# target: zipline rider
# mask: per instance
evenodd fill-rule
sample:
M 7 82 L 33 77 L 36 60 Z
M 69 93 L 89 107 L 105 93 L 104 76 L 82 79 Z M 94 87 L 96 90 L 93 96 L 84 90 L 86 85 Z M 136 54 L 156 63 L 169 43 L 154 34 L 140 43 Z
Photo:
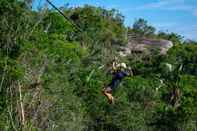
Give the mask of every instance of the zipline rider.
M 125 63 L 120 63 L 118 64 L 115 60 L 112 64 L 112 80 L 107 86 L 103 88 L 102 93 L 107 97 L 108 101 L 110 104 L 114 103 L 114 97 L 112 95 L 112 91 L 117 88 L 119 83 L 120 83 L 122 79 L 128 76 L 133 76 L 132 70 L 128 68 L 127 67 Z

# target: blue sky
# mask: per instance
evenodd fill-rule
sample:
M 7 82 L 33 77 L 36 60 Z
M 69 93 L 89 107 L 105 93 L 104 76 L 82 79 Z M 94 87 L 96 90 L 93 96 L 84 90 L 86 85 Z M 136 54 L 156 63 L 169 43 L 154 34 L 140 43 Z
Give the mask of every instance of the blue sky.
M 158 32 L 159 30 L 178 33 L 188 39 L 192 39 L 197 40 L 197 0 L 51 0 L 54 4 L 58 6 L 58 7 L 66 5 L 68 2 L 69 6 L 69 7 L 73 7 L 82 6 L 85 4 L 89 4 L 90 5 L 103 7 L 107 9 L 115 8 L 116 9 L 120 11 L 125 17 L 125 25 L 130 26 L 132 26 L 133 22 L 138 18 L 142 18 L 146 19 L 149 23 L 150 24 L 157 28 Z M 37 3 L 41 3 L 41 5 L 46 1 L 44 0 L 35 0 L 35 2 L 34 6 L 38 6 L 39 4 Z

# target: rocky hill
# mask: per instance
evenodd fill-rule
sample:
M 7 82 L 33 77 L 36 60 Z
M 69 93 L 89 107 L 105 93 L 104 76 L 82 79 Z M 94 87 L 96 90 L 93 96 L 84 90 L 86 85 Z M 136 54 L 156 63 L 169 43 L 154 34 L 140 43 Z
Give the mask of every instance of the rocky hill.
M 122 56 L 126 56 L 132 53 L 152 53 L 150 52 L 154 49 L 158 49 L 159 53 L 162 54 L 166 54 L 168 50 L 172 47 L 173 47 L 173 45 L 172 41 L 161 39 L 156 39 L 140 38 L 133 35 L 128 35 L 128 43 L 125 47 L 121 47 L 120 55 Z

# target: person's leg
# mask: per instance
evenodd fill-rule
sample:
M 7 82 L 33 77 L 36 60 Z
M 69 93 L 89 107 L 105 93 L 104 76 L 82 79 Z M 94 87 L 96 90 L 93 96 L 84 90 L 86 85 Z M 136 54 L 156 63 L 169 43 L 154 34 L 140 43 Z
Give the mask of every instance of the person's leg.
M 114 102 L 114 98 L 111 93 L 104 92 L 106 93 L 103 94 L 107 97 L 109 104 L 115 103 Z
M 120 81 L 121 80 L 116 79 L 112 79 L 112 82 L 110 84 L 111 90 L 113 90 L 113 91 L 117 88 Z
M 106 87 L 103 89 L 103 94 L 107 97 L 110 104 L 114 103 L 114 97 L 112 96 L 112 92 L 118 85 L 120 81 L 121 80 L 116 79 L 112 79 L 111 83 Z
M 114 101 L 114 99 L 112 95 L 112 90 L 110 86 L 107 86 L 109 87 L 104 88 L 102 92 L 103 92 L 103 93 L 107 98 L 109 103 L 112 104 Z

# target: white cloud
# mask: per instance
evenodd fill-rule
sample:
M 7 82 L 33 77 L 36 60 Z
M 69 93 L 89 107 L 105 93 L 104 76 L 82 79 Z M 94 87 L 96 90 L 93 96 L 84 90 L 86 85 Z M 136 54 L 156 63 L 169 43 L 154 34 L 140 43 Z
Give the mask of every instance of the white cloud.
M 165 10 L 180 11 L 185 11 L 190 13 L 195 16 L 197 16 L 197 10 L 195 5 L 190 5 L 186 4 L 185 0 L 158 0 L 157 2 L 149 3 L 135 8 L 138 10 L 156 9 Z
M 145 9 L 158 8 L 162 8 L 167 6 L 167 7 L 171 5 L 184 4 L 184 0 L 157 0 L 159 1 L 150 3 L 137 7 L 137 9 Z

